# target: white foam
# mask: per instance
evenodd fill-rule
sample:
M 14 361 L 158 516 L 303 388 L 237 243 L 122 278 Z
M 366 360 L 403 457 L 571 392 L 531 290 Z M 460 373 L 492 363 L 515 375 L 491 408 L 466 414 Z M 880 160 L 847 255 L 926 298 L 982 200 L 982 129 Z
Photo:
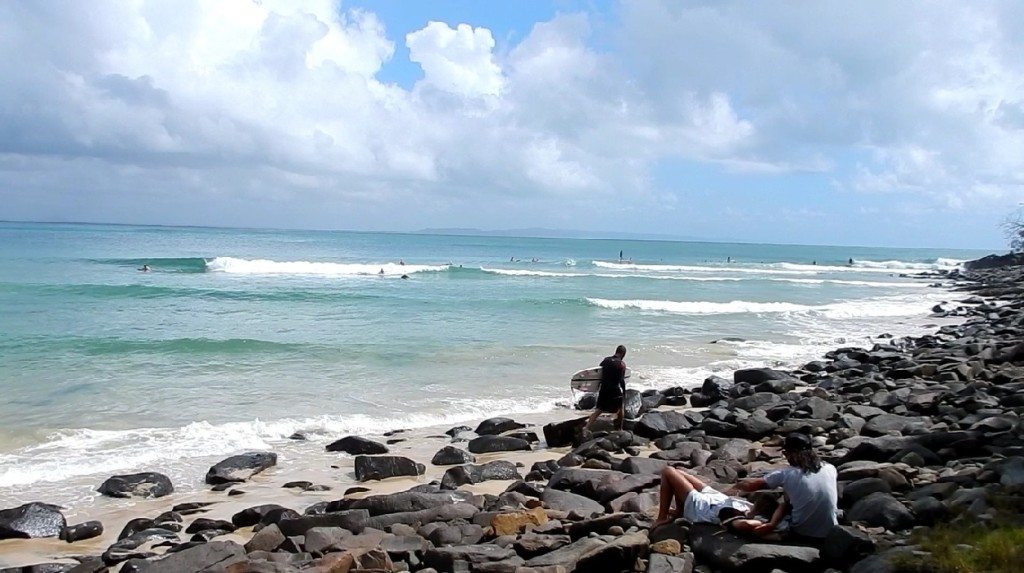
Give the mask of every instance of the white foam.
M 736 300 L 727 302 L 679 301 L 655 300 L 615 300 L 596 298 L 587 298 L 588 303 L 599 307 L 611 309 L 625 309 L 632 308 L 644 311 L 657 311 L 678 314 L 724 314 L 747 313 L 766 313 L 789 312 L 814 309 L 810 306 L 791 303 L 779 302 L 753 302 Z
M 770 264 L 771 267 L 784 270 L 799 271 L 836 272 L 864 272 L 887 273 L 913 272 L 947 270 L 957 269 L 963 261 L 952 259 L 939 258 L 932 262 L 922 262 L 891 260 L 881 261 L 855 260 L 853 265 L 813 265 L 783 262 Z
M 480 267 L 483 272 L 507 276 L 526 276 L 560 278 L 580 278 L 591 277 L 617 279 L 627 278 L 636 279 L 696 281 L 697 282 L 737 282 L 747 280 L 762 280 L 809 285 L 816 285 L 829 284 L 889 288 L 929 288 L 929 284 L 918 282 L 893 282 L 828 279 L 782 278 L 747 279 L 747 278 L 721 276 L 697 276 L 629 274 L 568 272 L 560 272 L 514 269 L 503 269 Z
M 217 257 L 206 262 L 207 271 L 234 274 L 253 274 L 341 276 L 368 276 L 379 275 L 382 269 L 385 276 L 398 276 L 422 272 L 436 272 L 448 270 L 449 265 L 420 265 L 389 263 L 343 263 L 296 261 L 276 261 L 261 259 L 246 259 L 231 257 Z
M 699 265 L 675 265 L 622 263 L 594 260 L 592 264 L 598 267 L 626 271 L 679 272 L 720 272 L 758 274 L 811 275 L 827 273 L 848 272 L 893 273 L 945 270 L 953 270 L 964 262 L 954 259 L 938 258 L 933 262 L 918 262 L 893 260 L 885 261 L 854 261 L 854 265 L 819 265 L 785 262 L 759 264 L 749 263 L 719 264 L 703 266 Z
M 481 267 L 480 270 L 487 273 L 509 276 L 528 276 L 562 278 L 579 278 L 592 277 L 617 279 L 626 278 L 641 278 L 657 280 L 669 280 L 706 281 L 740 281 L 745 279 L 734 277 L 700 277 L 678 276 L 652 275 L 572 272 L 558 272 L 514 269 L 496 269 Z
M 447 411 L 436 413 L 413 413 L 393 418 L 368 415 L 322 416 L 298 420 L 283 419 L 271 422 L 259 420 L 218 424 L 201 421 L 176 428 L 143 428 L 127 430 L 103 430 L 85 429 L 63 430 L 52 435 L 44 442 L 0 455 L 0 487 L 59 482 L 75 477 L 139 470 L 157 465 L 187 463 L 191 458 L 228 455 L 251 450 L 271 450 L 297 432 L 302 432 L 311 440 L 327 441 L 347 434 L 378 435 L 388 430 L 422 428 L 468 422 L 500 414 L 519 414 L 545 412 L 556 408 L 555 400 L 540 397 L 524 401 L 490 399 L 452 400 Z
M 671 272 L 719 272 L 742 273 L 800 275 L 811 275 L 818 273 L 814 270 L 795 270 L 775 269 L 767 267 L 731 266 L 664 265 L 654 264 L 619 263 L 594 260 L 592 264 L 598 267 L 626 271 Z
M 709 314 L 772 313 L 800 313 L 811 314 L 830 319 L 840 319 L 870 317 L 889 317 L 921 315 L 927 312 L 928 306 L 921 297 L 902 297 L 876 298 L 839 302 L 822 305 L 806 305 L 784 302 L 756 302 L 736 300 L 728 302 L 648 300 L 616 300 L 596 298 L 587 298 L 588 303 L 602 308 L 613 309 L 634 309 L 675 314 L 703 315 Z

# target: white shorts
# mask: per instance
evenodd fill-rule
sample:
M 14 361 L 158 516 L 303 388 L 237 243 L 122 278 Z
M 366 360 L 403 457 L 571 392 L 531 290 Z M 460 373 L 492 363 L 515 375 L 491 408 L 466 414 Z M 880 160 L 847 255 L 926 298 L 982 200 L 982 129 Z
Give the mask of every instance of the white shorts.
M 691 491 L 686 498 L 683 509 L 683 517 L 693 523 L 706 523 L 719 524 L 718 512 L 722 509 L 728 507 L 734 508 L 745 513 L 753 506 L 748 502 L 738 498 L 732 498 L 709 486 L 705 486 L 701 491 Z

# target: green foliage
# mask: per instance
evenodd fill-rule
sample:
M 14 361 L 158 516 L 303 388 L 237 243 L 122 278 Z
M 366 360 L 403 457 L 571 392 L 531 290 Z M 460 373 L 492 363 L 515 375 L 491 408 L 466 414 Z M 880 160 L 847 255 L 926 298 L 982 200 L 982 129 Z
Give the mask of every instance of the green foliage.
M 1003 225 L 1004 234 L 1008 242 L 1011 252 L 1018 253 L 1024 252 L 1024 208 L 1018 209 L 1004 220 Z
M 898 573 L 1018 573 L 1024 570 L 1024 527 L 1017 524 L 1007 524 L 988 526 L 976 523 L 959 523 L 938 526 L 916 536 L 914 540 L 928 556 L 923 557 L 901 554 L 892 561 Z

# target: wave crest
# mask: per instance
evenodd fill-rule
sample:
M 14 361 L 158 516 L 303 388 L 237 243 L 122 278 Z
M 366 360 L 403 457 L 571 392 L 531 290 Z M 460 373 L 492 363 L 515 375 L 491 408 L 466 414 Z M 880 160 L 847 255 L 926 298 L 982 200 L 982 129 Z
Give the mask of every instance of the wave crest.
M 335 276 L 370 276 L 379 275 L 382 269 L 385 276 L 397 276 L 416 273 L 447 271 L 450 265 L 417 265 L 390 263 L 377 264 L 357 263 L 342 263 L 299 261 L 277 261 L 262 259 L 246 259 L 231 257 L 217 257 L 206 262 L 206 269 L 211 272 L 222 272 L 232 274 L 273 274 Z

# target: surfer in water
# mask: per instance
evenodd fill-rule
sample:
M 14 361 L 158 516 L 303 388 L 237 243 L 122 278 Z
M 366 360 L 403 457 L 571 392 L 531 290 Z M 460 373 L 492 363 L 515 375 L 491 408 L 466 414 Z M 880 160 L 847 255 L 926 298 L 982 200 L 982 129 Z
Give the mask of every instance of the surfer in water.
M 623 401 L 625 390 L 625 380 L 626 364 L 622 361 L 626 353 L 625 345 L 619 345 L 612 356 L 606 357 L 600 364 L 602 369 L 600 386 L 595 410 L 588 420 L 584 429 L 588 430 L 602 413 L 616 413 L 616 427 L 621 430 L 623 426 Z
M 150 270 L 150 268 L 148 264 L 144 264 L 141 268 L 137 269 L 141 272 L 149 272 Z

